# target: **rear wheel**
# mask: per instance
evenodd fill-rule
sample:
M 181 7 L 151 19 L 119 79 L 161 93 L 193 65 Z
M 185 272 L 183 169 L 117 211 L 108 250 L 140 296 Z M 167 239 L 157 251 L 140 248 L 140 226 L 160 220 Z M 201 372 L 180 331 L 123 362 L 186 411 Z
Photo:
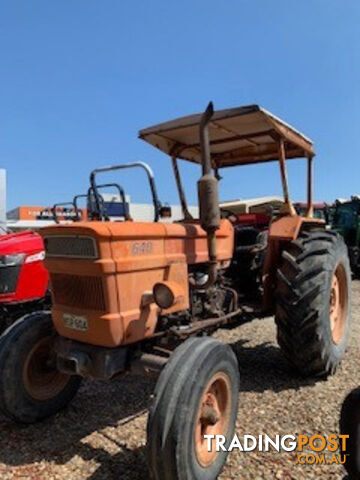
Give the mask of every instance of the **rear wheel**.
M 153 405 L 150 410 L 147 430 L 148 446 L 148 458 L 151 475 L 154 480 L 216 480 L 227 458 L 227 451 L 216 452 L 214 442 L 209 452 L 208 441 L 203 435 L 224 435 L 228 445 L 233 437 L 238 404 L 239 384 L 239 371 L 236 357 L 230 347 L 210 338 L 197 338 L 188 340 L 177 349 L 160 375 L 155 392 Z
M 356 479 L 360 478 L 360 387 L 351 392 L 345 399 L 342 406 L 340 421 L 340 431 L 342 435 L 348 435 L 349 437 L 346 443 L 346 449 L 343 449 L 343 453 L 346 457 L 345 467 L 351 479 Z
M 69 403 L 76 393 L 80 385 L 81 378 L 64 374 L 57 370 L 53 348 L 55 333 L 53 327 L 50 312 L 37 312 L 24 317 L 13 325 L 1 336 L 0 343 L 0 408 L 4 414 L 16 421 L 24 423 L 32 423 L 54 414 Z
M 349 337 L 350 315 L 350 296 L 351 274 L 346 245 L 341 237 L 334 232 L 317 230 L 303 233 L 297 240 L 290 243 L 282 253 L 281 265 L 277 272 L 276 309 L 276 319 L 278 343 L 285 355 L 294 366 L 304 375 L 322 376 L 334 373 L 343 358 Z

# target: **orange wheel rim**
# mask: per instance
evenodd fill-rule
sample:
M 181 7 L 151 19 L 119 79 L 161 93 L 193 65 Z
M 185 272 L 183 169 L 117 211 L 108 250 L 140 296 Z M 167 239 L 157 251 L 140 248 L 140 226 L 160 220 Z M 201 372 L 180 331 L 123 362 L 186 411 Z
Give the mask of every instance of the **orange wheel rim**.
M 347 282 L 346 273 L 343 265 L 339 264 L 334 271 L 331 284 L 330 297 L 330 323 L 333 342 L 338 345 L 342 340 L 344 336 L 346 328 L 346 322 L 348 306 L 347 303 Z
M 204 435 L 222 435 L 226 436 L 229 427 L 231 408 L 231 383 L 229 378 L 224 372 L 219 372 L 212 377 L 205 388 L 199 404 L 196 420 L 195 429 L 195 448 L 197 460 L 202 467 L 207 467 L 214 462 L 219 452 L 216 452 L 214 442 L 210 451 L 208 451 L 208 440 L 204 438 Z
M 46 337 L 37 342 L 33 347 L 27 356 L 23 370 L 23 381 L 26 392 L 33 398 L 40 401 L 45 401 L 58 395 L 66 385 L 71 376 L 59 372 L 56 368 L 54 358 L 51 356 L 53 341 L 51 337 Z

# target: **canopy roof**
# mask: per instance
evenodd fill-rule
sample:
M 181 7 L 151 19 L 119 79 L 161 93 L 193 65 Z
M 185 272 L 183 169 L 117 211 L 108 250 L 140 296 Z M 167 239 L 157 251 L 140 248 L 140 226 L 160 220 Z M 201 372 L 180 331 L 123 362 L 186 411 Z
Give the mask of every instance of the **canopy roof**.
M 280 138 L 284 139 L 286 159 L 299 157 L 314 156 L 313 142 L 292 127 L 257 105 L 251 105 L 235 108 L 215 111 L 209 125 L 209 132 L 213 165 L 219 168 L 223 167 L 271 161 L 278 159 L 278 143 Z M 195 114 L 163 123 L 139 131 L 139 137 L 169 155 L 196 163 L 201 163 L 201 151 L 199 141 L 199 125 L 202 114 Z

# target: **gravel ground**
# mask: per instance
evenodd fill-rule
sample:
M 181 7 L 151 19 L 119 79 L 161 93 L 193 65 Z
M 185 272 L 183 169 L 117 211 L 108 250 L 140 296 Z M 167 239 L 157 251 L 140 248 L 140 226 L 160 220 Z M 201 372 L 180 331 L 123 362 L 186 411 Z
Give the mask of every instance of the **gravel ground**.
M 51 419 L 30 427 L 17 426 L 0 415 L 0 479 L 65 480 L 148 480 L 145 456 L 145 437 L 147 409 L 154 382 L 128 376 L 111 383 L 85 382 L 76 398 L 68 408 Z M 218 338 L 233 345 L 238 356 L 241 374 L 240 404 L 236 428 L 239 437 L 245 434 L 258 435 L 264 432 L 272 436 L 278 434 L 337 434 L 340 405 L 346 393 L 360 383 L 358 372 L 360 357 L 359 343 L 360 281 L 353 281 L 352 315 L 353 319 L 351 340 L 345 360 L 335 376 L 326 381 L 315 382 L 297 379 L 289 369 L 276 344 L 273 318 L 259 319 L 233 330 L 223 330 L 216 333 Z M 274 479 L 295 480 L 323 479 L 340 480 L 345 476 L 341 465 L 296 465 L 296 453 L 243 453 L 234 451 L 229 457 L 225 469 L 219 478 L 223 480 L 238 479 L 270 480 Z

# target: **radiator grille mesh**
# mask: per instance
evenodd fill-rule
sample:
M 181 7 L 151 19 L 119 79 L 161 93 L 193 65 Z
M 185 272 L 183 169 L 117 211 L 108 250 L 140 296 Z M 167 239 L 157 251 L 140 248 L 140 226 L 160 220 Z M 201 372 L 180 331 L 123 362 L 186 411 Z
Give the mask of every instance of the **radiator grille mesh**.
M 63 274 L 52 274 L 51 279 L 52 289 L 54 297 L 55 303 L 63 305 L 76 307 L 100 311 L 105 311 L 106 309 L 105 299 L 102 281 L 102 277 L 95 277 L 79 276 Z
M 16 266 L 9 266 L 0 268 L 0 293 L 3 294 L 13 293 L 17 290 L 18 281 L 21 269 L 21 265 Z
M 46 255 L 50 257 L 63 257 L 76 258 L 93 259 L 97 258 L 97 251 L 95 238 L 83 236 L 69 236 L 49 236 L 44 239 Z

